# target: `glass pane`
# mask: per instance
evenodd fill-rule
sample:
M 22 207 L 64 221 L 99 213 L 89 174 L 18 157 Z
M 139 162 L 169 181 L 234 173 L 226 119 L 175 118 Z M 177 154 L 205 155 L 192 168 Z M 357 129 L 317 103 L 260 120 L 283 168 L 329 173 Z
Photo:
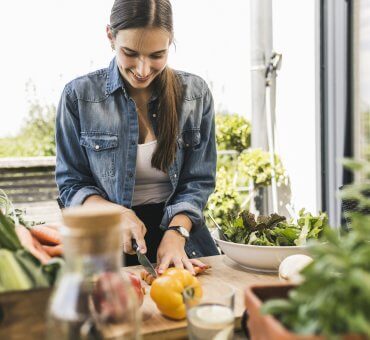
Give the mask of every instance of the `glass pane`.
M 354 13 L 353 53 L 354 59 L 354 85 L 353 89 L 354 97 L 354 143 L 355 157 L 357 158 L 370 160 L 370 0 L 360 0 L 359 2 L 355 2 Z

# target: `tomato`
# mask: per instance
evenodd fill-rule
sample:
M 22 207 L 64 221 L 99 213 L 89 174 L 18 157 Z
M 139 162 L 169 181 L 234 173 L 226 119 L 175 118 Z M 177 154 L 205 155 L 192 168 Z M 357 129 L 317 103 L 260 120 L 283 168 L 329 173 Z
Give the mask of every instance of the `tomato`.
M 130 272 L 127 272 L 128 277 L 137 295 L 138 299 L 139 306 L 141 306 L 143 304 L 145 291 L 141 284 L 141 279 L 136 275 Z

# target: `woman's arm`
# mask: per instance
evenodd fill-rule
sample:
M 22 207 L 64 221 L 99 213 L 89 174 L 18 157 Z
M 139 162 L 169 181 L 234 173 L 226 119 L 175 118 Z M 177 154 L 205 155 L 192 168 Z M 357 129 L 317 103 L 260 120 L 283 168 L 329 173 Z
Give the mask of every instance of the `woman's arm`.
M 168 226 L 174 226 L 179 225 L 185 227 L 189 232 L 193 229 L 200 228 L 203 224 L 203 210 L 209 196 L 214 191 L 215 183 L 216 163 L 217 159 L 215 137 L 215 130 L 213 100 L 210 92 L 207 86 L 203 101 L 203 110 L 200 131 L 201 134 L 200 143 L 186 152 L 175 195 L 171 202 L 167 207 L 161 223 L 161 227 L 166 230 Z M 185 239 L 178 232 L 171 230 L 167 230 L 164 235 L 157 252 L 158 272 L 162 274 L 172 262 L 177 267 L 188 269 L 191 273 L 195 273 L 192 264 L 200 266 L 204 266 L 204 264 L 198 260 L 194 259 L 189 260 L 185 251 Z
M 56 180 L 60 194 L 60 198 L 65 206 L 84 205 L 112 205 L 119 206 L 122 210 L 123 242 L 123 250 L 127 253 L 133 253 L 130 239 L 135 238 L 142 252 L 145 253 L 147 249 L 144 239 L 146 229 L 143 223 L 132 210 L 116 204 L 109 201 L 106 193 L 96 185 L 95 181 L 91 172 L 87 155 L 84 149 L 80 144 L 80 124 L 77 103 L 77 98 L 73 93 L 70 83 L 64 89 L 58 108 L 56 123 L 56 137 L 57 151 L 56 174 Z
M 203 96 L 203 101 L 202 105 L 203 109 L 200 127 L 200 144 L 186 150 L 184 157 L 184 161 L 179 176 L 176 192 L 170 203 L 167 207 L 161 223 L 161 228 L 166 229 L 176 215 L 185 214 L 191 221 L 193 230 L 200 228 L 204 224 L 203 210 L 208 200 L 209 195 L 214 191 L 215 185 L 216 165 L 217 159 L 215 135 L 215 126 L 213 100 L 209 89 L 205 83 L 206 90 Z
M 56 147 L 57 151 L 56 160 L 56 181 L 59 191 L 60 198 L 65 207 L 82 204 L 90 195 L 99 195 L 107 199 L 106 193 L 97 186 L 91 172 L 88 158 L 84 149 L 80 144 L 80 124 L 77 103 L 77 99 L 72 90 L 71 82 L 65 87 L 60 100 L 57 111 L 56 124 Z

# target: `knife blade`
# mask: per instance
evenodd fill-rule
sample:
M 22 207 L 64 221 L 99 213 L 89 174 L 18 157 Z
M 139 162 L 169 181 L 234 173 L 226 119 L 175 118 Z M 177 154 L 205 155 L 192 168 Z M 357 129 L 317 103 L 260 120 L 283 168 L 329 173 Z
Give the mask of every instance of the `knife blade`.
M 138 258 L 139 263 L 154 277 L 157 277 L 157 274 L 153 266 L 145 254 L 140 253 L 140 250 L 138 245 L 135 239 L 132 239 L 132 247 L 135 251 Z

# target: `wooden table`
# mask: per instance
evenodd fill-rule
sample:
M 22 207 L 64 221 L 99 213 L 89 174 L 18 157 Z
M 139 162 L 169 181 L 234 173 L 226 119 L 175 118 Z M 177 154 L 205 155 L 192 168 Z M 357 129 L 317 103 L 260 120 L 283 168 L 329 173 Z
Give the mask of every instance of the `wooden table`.
M 240 321 L 244 308 L 244 289 L 249 285 L 261 283 L 269 283 L 278 281 L 277 275 L 259 273 L 246 270 L 228 258 L 224 255 L 205 257 L 200 259 L 206 264 L 210 264 L 212 268 L 198 277 L 204 289 L 207 290 L 212 289 L 217 291 L 217 284 L 222 282 L 230 285 L 234 287 L 236 291 L 235 304 L 236 326 L 236 330 L 240 328 Z M 146 290 L 143 306 L 141 307 L 143 316 L 142 329 L 143 339 L 182 339 L 187 338 L 187 325 L 186 320 L 180 321 L 171 320 L 161 315 L 155 304 L 152 300 L 149 293 L 150 286 L 148 286 L 144 283 Z M 132 272 L 139 275 L 143 269 L 142 265 L 132 267 L 124 267 L 123 270 Z

